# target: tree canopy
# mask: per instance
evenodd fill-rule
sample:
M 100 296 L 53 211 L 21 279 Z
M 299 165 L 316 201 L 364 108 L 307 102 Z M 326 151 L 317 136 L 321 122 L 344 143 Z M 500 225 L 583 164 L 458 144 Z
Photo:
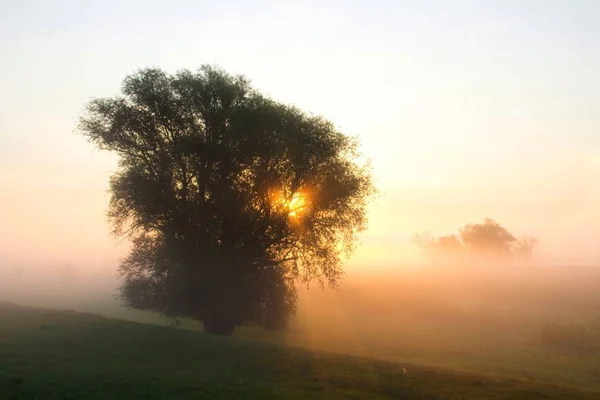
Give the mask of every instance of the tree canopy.
M 154 68 L 141 70 L 125 78 L 119 97 L 91 99 L 80 121 L 79 131 L 99 148 L 119 154 L 119 167 L 110 180 L 109 218 L 116 236 L 131 239 L 131 251 L 119 266 L 122 279 L 121 298 L 125 305 L 175 318 L 188 317 L 203 320 L 205 331 L 229 336 L 237 325 L 256 324 L 271 329 L 283 329 L 296 311 L 295 283 L 317 280 L 321 284 L 337 285 L 342 275 L 341 260 L 353 252 L 358 233 L 366 227 L 366 205 L 375 193 L 369 166 L 362 162 L 357 140 L 342 133 L 329 121 L 319 116 L 308 115 L 295 107 L 283 104 L 259 93 L 245 77 L 232 75 L 216 67 L 205 65 L 195 72 L 183 70 L 173 74 Z
M 485 260 L 486 262 L 495 261 L 506 262 L 510 260 L 517 260 L 522 261 L 531 259 L 534 250 L 538 242 L 536 238 L 526 235 L 518 239 L 505 228 L 492 219 L 486 218 L 482 224 L 468 224 L 459 230 L 458 234 L 436 237 L 424 234 L 418 234 L 413 237 L 413 242 L 425 249 L 429 257 L 436 261 L 467 262 Z

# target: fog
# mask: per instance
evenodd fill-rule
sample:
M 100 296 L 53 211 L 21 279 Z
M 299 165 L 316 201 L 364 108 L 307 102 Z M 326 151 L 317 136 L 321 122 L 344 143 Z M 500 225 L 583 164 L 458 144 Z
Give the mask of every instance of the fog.
M 373 270 L 367 265 L 350 269 L 338 289 L 321 289 L 316 285 L 299 287 L 299 307 L 297 316 L 286 332 L 266 333 L 258 329 L 239 328 L 234 335 L 244 339 L 273 342 L 313 349 L 473 371 L 600 386 L 597 375 L 600 368 L 600 268 L 563 265 L 505 266 L 491 263 L 467 267 L 452 265 L 422 265 Z M 171 322 L 149 314 L 121 308 L 116 298 L 118 282 L 114 271 L 96 275 L 69 264 L 58 264 L 51 268 L 32 268 L 3 265 L 0 271 L 0 301 L 53 308 L 71 309 L 138 321 L 165 324 Z M 180 328 L 202 329 L 199 323 L 186 322 Z
M 0 301 L 41 307 L 71 309 L 86 311 L 96 310 L 95 302 L 110 301 L 117 293 L 118 281 L 115 273 L 107 272 L 102 274 L 88 272 L 71 264 L 58 264 L 46 266 L 25 265 L 21 263 L 0 265 Z
M 600 305 L 597 301 L 600 296 L 600 266 L 559 264 L 560 260 L 542 258 L 533 265 L 503 265 L 490 262 L 468 267 L 437 262 L 433 265 L 424 261 L 394 265 L 379 264 L 375 266 L 355 263 L 347 267 L 343 280 L 337 289 L 320 289 L 316 284 L 298 287 L 301 299 L 300 315 L 309 311 L 311 302 L 324 296 L 332 296 L 356 311 L 357 307 L 372 309 L 371 313 L 399 312 L 406 313 L 428 306 L 467 312 L 496 312 L 502 310 L 513 315 L 535 308 L 543 315 L 550 317 L 558 316 L 563 308 L 577 309 Z M 0 300 L 39 306 L 58 306 L 64 308 L 78 308 L 95 300 L 105 298 L 114 299 L 118 292 L 117 263 L 88 263 L 80 266 L 70 262 L 30 263 L 2 259 L 0 263 Z M 329 305 L 325 302 L 318 308 L 322 311 Z
M 585 385 L 600 385 L 600 268 L 571 266 L 493 267 L 479 266 L 473 267 L 425 267 L 386 272 L 349 274 L 345 284 L 337 291 L 301 291 L 299 317 L 284 339 L 291 344 L 318 349 L 420 364 L 434 365 L 456 369 Z

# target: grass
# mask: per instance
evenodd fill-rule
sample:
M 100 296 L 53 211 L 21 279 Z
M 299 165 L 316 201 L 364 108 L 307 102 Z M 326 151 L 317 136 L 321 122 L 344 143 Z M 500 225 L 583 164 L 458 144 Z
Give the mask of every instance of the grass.
M 334 399 L 486 399 L 599 399 L 600 391 L 528 380 L 460 372 L 451 370 L 337 355 L 263 343 L 217 338 L 194 331 L 113 319 L 71 311 L 60 311 L 0 305 L 0 399 L 273 399 L 278 398 L 301 399 L 321 398 Z
M 600 318 L 586 323 L 568 323 L 557 321 L 546 322 L 542 327 L 541 332 L 541 336 L 544 342 L 558 349 L 574 352 L 589 352 L 600 353 Z
M 576 302 L 554 305 L 548 299 L 533 305 L 529 296 L 513 305 L 506 301 L 486 303 L 480 308 L 475 300 L 465 307 L 454 305 L 457 295 L 441 297 L 437 303 L 412 292 L 391 305 L 394 295 L 385 293 L 385 301 L 373 301 L 376 295 L 365 296 L 355 293 L 338 293 L 311 291 L 309 296 L 302 296 L 298 317 L 286 333 L 266 333 L 258 329 L 238 328 L 233 335 L 236 340 L 268 343 L 398 362 L 432 366 L 474 373 L 478 373 L 570 385 L 600 391 L 600 336 L 593 336 L 594 321 L 598 321 L 600 307 L 594 307 L 590 311 Z M 63 304 L 81 304 L 81 309 L 112 317 L 169 326 L 171 321 L 153 314 L 119 307 L 116 302 L 89 302 L 86 307 L 82 302 L 69 301 Z M 203 326 L 198 322 L 184 320 L 179 328 L 201 331 Z M 361 297 L 372 301 L 361 308 Z M 501 298 L 513 299 L 514 295 Z

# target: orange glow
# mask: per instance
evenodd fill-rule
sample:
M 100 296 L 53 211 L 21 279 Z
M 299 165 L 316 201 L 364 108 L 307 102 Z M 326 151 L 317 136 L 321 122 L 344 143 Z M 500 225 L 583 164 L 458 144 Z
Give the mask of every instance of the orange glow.
M 308 198 L 303 192 L 298 192 L 293 195 L 291 199 L 288 203 L 287 206 L 289 210 L 289 217 L 298 217 L 300 214 L 305 213 L 308 205 Z
M 309 205 L 309 201 L 308 196 L 305 192 L 299 191 L 293 194 L 289 199 L 284 197 L 281 191 L 277 191 L 271 195 L 272 200 L 273 204 L 277 207 L 282 207 L 287 213 L 289 217 L 294 218 L 298 218 L 307 211 Z

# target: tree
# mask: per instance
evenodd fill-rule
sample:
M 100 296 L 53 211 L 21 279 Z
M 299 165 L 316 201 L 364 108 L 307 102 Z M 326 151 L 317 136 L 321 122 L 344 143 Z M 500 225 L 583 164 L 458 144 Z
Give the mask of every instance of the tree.
M 538 239 L 528 235 L 524 235 L 522 238 L 517 240 L 513 247 L 513 251 L 522 258 L 527 259 L 531 259 L 534 251 L 539 242 Z
M 428 258 L 436 262 L 460 262 L 465 251 L 464 246 L 460 239 L 454 234 L 445 236 L 435 237 L 427 233 L 420 234 L 416 234 L 411 238 L 412 242 L 424 249 Z
M 305 114 L 297 108 L 279 103 L 259 93 L 244 77 L 231 75 L 216 67 L 203 66 L 196 72 L 184 70 L 172 75 L 158 69 L 143 69 L 125 78 L 121 96 L 91 100 L 79 124 L 80 132 L 99 148 L 119 154 L 119 168 L 110 181 L 109 219 L 117 236 L 130 239 L 132 247 L 119 269 L 123 280 L 120 296 L 125 305 L 162 314 L 171 318 L 189 317 L 203 321 L 205 332 L 229 336 L 236 326 L 256 324 L 269 329 L 283 329 L 296 311 L 295 283 L 317 280 L 320 285 L 336 286 L 342 276 L 341 259 L 352 254 L 358 233 L 366 228 L 366 205 L 375 193 L 369 166 L 361 164 L 357 140 L 341 133 L 325 118 Z
M 458 253 L 463 251 L 464 247 L 460 240 L 458 239 L 456 235 L 452 234 L 447 236 L 442 236 L 437 239 L 436 246 L 437 249 L 448 253 Z
M 458 236 L 454 234 L 437 238 L 429 235 L 417 235 L 413 236 L 413 242 L 425 249 L 427 255 L 436 261 L 444 260 L 461 261 L 475 261 L 483 259 L 487 261 L 499 261 L 503 262 L 513 259 L 527 260 L 531 259 L 534 250 L 538 243 L 538 239 L 525 235 L 522 239 L 518 239 L 505 228 L 492 219 L 486 218 L 482 224 L 468 224 L 459 230 Z
M 492 219 L 486 218 L 482 224 L 468 224 L 460 230 L 460 235 L 462 242 L 467 250 L 472 253 L 482 256 L 498 258 L 505 258 L 510 257 L 513 253 L 513 246 L 517 239 L 506 229 Z

